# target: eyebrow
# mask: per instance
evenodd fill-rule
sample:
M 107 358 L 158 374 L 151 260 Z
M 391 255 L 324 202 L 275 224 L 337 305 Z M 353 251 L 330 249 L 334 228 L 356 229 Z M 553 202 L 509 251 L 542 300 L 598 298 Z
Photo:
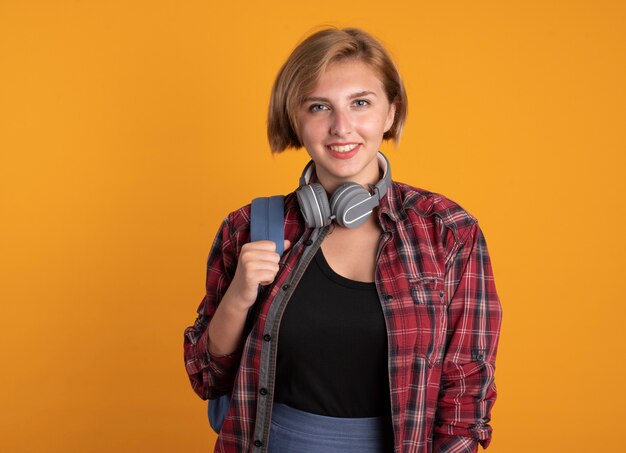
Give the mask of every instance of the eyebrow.
M 376 97 L 376 93 L 366 90 L 360 92 L 354 93 L 349 96 L 348 95 L 348 99 L 353 99 L 370 95 L 372 95 Z M 324 102 L 328 102 L 329 100 L 327 98 L 314 96 L 315 97 L 308 97 L 304 99 L 304 102 L 320 101 Z

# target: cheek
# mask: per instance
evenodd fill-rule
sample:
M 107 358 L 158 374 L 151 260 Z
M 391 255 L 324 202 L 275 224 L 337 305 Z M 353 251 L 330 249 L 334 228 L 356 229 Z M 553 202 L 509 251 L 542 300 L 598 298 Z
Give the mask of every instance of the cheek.
M 385 118 L 375 117 L 377 118 L 371 118 L 361 123 L 361 133 L 371 138 L 375 138 L 378 136 L 382 137 L 383 133 L 384 135 Z
M 324 127 L 322 123 L 318 121 L 312 121 L 304 121 L 299 124 L 301 139 L 304 143 L 308 143 L 319 140 L 324 136 Z

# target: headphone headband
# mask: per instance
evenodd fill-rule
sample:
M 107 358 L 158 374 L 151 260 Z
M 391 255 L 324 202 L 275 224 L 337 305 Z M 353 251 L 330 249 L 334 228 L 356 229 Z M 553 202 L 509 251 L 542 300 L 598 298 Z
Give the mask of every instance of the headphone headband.
M 339 225 L 351 228 L 355 228 L 364 223 L 386 193 L 391 183 L 391 174 L 389 160 L 379 151 L 377 157 L 380 167 L 383 171 L 383 176 L 376 185 L 369 186 L 373 193 L 369 192 L 360 185 L 353 182 L 344 183 L 337 188 L 329 201 L 324 189 L 320 183 L 308 184 L 316 167 L 312 159 L 305 167 L 299 181 L 300 188 L 296 191 L 302 213 L 308 226 L 314 228 L 329 225 L 334 219 Z
M 379 201 L 385 194 L 388 189 L 391 182 L 391 174 L 389 161 L 383 153 L 379 151 L 377 154 L 377 158 L 379 162 L 379 166 L 383 171 L 383 175 L 379 182 L 374 187 L 374 191 L 378 196 Z M 313 160 L 310 160 L 305 167 L 299 180 L 299 188 L 309 184 L 312 175 L 315 168 L 315 164 Z

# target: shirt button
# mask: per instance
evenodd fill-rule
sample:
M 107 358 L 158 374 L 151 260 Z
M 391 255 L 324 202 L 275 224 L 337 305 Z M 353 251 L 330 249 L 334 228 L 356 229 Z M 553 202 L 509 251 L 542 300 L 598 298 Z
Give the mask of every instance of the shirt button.
M 268 390 L 265 388 L 261 388 L 260 390 L 260 394 L 264 396 L 268 394 Z
M 387 294 L 386 296 L 385 294 L 385 298 L 388 302 L 389 301 L 393 300 L 393 295 L 389 294 Z
M 256 447 L 260 447 L 264 444 L 259 440 L 255 440 L 254 444 Z
M 288 284 L 286 284 L 282 286 L 282 289 L 286 291 L 288 288 L 289 290 L 290 285 Z
M 311 246 L 313 244 L 313 240 L 310 239 L 306 241 L 306 246 Z
M 268 342 L 271 341 L 271 335 L 267 334 L 266 333 L 263 337 L 264 341 Z
M 444 299 L 443 298 L 444 296 L 444 292 L 442 289 L 439 293 L 440 298 Z

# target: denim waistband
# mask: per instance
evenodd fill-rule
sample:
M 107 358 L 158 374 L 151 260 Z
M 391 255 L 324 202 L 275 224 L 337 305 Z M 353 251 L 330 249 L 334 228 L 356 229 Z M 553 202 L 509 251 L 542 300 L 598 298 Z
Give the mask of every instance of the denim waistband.
M 302 411 L 283 404 L 274 403 L 273 408 L 272 421 L 283 427 L 294 431 L 325 436 L 331 436 L 338 433 L 343 437 L 365 438 L 372 439 L 379 438 L 391 429 L 391 420 L 387 417 L 344 418 L 324 416 Z
M 283 404 L 274 403 L 269 442 L 269 453 L 367 453 L 384 453 L 393 452 L 393 438 L 391 421 L 389 417 L 346 418 L 329 417 L 310 413 L 295 409 Z

